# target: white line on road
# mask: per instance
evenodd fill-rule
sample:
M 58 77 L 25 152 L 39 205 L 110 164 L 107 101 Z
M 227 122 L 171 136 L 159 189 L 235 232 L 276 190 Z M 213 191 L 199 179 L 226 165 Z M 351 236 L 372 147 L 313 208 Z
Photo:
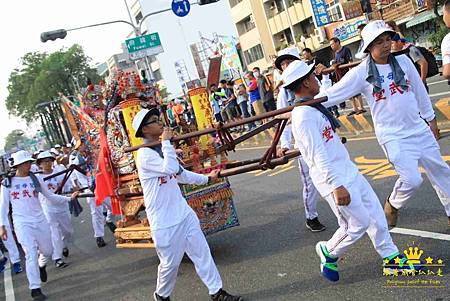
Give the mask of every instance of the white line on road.
M 394 227 L 396 228 L 391 229 L 390 232 L 393 233 L 409 235 L 435 239 L 442 240 L 450 241 L 450 235 L 446 234 L 431 232 L 418 230 L 402 228 Z
M 4 279 L 5 297 L 6 297 L 5 301 L 15 301 L 15 297 L 14 292 L 12 277 L 12 271 L 10 261 L 8 260 L 5 271 L 4 272 Z
M 435 97 L 441 96 L 448 95 L 450 94 L 450 92 L 446 91 L 447 92 L 443 92 L 432 94 L 429 95 L 430 98 Z
M 439 81 L 427 83 L 428 86 L 442 83 L 446 83 L 449 81 L 447 80 L 443 80 Z

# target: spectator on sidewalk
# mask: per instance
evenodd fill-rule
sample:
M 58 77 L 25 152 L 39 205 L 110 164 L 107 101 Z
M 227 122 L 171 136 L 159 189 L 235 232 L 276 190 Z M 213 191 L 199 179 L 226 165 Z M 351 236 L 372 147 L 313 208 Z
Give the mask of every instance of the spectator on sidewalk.
M 334 53 L 334 57 L 335 67 L 343 64 L 347 64 L 353 61 L 352 53 L 348 47 L 342 46 L 340 41 L 338 37 L 333 37 L 330 41 L 330 45 Z M 352 111 L 347 115 L 350 116 L 356 114 L 360 114 L 366 112 L 363 108 L 362 103 L 362 98 L 360 94 L 351 98 L 352 107 Z M 338 77 L 343 77 L 349 70 L 349 68 L 340 68 L 340 72 L 336 72 L 341 76 L 336 75 L 336 80 L 341 79 Z M 346 107 L 344 102 L 339 104 L 340 108 L 343 109 Z
M 392 52 L 407 51 L 406 55 L 412 60 L 415 65 L 424 84 L 428 92 L 429 89 L 426 82 L 428 71 L 428 67 L 429 67 L 428 63 L 426 59 L 418 48 L 412 44 L 407 42 L 404 38 L 403 40 L 397 32 L 392 38 L 392 43 L 391 50 Z
M 251 117 L 248 106 L 248 95 L 246 91 L 245 87 L 242 83 L 240 84 L 236 84 L 236 82 L 233 82 L 234 86 L 233 87 L 235 96 L 236 96 L 237 103 L 239 107 L 241 112 L 241 116 L 244 118 L 248 118 Z M 248 130 L 251 130 L 256 127 L 255 123 L 250 123 L 248 126 Z
M 213 109 L 214 115 L 216 122 L 223 122 L 220 106 L 225 98 L 225 93 L 221 91 L 218 91 L 218 88 L 216 84 L 211 84 L 210 87 L 210 94 L 209 99 L 211 106 Z
M 258 116 L 264 113 L 265 113 L 265 111 L 263 103 L 262 98 L 259 91 L 257 80 L 254 75 L 252 71 L 248 71 L 246 75 L 247 80 L 248 79 L 249 83 L 247 89 L 248 95 L 249 93 L 250 102 L 255 112 L 255 115 Z
M 259 67 L 254 67 L 253 70 L 253 74 L 257 81 L 258 88 L 265 111 L 268 112 L 276 109 L 275 101 L 273 95 L 272 85 L 271 83 L 267 78 L 267 77 L 262 74 Z

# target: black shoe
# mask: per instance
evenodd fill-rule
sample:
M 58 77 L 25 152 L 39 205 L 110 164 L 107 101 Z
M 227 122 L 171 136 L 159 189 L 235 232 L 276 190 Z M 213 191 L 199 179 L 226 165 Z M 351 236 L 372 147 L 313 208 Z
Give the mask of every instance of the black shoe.
M 313 219 L 307 219 L 306 223 L 306 227 L 313 232 L 320 232 L 325 230 L 327 228 L 322 224 L 321 224 L 317 217 Z
M 45 266 L 43 267 L 39 267 L 40 274 L 40 278 L 42 282 L 47 282 L 47 275 L 46 268 Z
M 38 289 L 32 289 L 31 292 L 31 296 L 33 301 L 42 301 L 47 299 L 47 298 L 42 292 L 40 288 L 36 288 Z
M 154 300 L 157 301 L 170 301 L 170 297 L 165 297 L 165 298 L 161 296 L 159 296 L 155 291 L 154 296 Z
M 228 294 L 225 290 L 221 289 L 216 293 L 217 294 L 211 295 L 211 300 L 216 301 L 241 301 L 243 300 L 241 296 L 235 296 Z
M 67 258 L 69 255 L 69 249 L 67 248 L 63 248 L 62 255 Z
M 353 111 L 350 111 L 347 115 L 347 116 L 351 116 L 357 114 L 357 112 L 356 112 L 352 110 Z
M 116 228 L 117 228 L 115 224 L 112 222 L 106 222 L 106 224 L 109 229 L 112 233 L 115 233 Z
M 55 259 L 55 267 L 58 268 L 64 268 L 68 266 L 68 264 L 61 259 L 57 259 L 56 261 Z
M 97 245 L 100 249 L 101 248 L 106 246 L 105 240 L 104 242 L 103 237 L 97 237 L 96 240 Z

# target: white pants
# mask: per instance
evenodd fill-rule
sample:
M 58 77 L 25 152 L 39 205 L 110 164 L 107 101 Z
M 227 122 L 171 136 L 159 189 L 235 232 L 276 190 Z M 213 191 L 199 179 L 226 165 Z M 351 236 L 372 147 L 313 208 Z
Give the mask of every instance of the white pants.
M 316 188 L 313 183 L 309 173 L 309 168 L 307 164 L 306 164 L 303 159 L 301 155 L 298 159 L 298 163 L 300 174 L 300 178 L 302 182 L 303 188 L 303 199 L 305 210 L 305 214 L 307 219 L 313 219 L 318 217 L 317 208 L 317 201 L 319 194 Z
M 20 262 L 20 254 L 15 241 L 11 228 L 8 221 L 8 223 L 5 227 L 7 234 L 7 241 L 3 240 L 3 243 L 5 247 L 8 251 L 9 257 L 11 261 L 12 264 Z
M 442 159 L 439 146 L 430 130 L 426 132 L 407 138 L 386 143 L 382 147 L 388 159 L 393 165 L 400 176 L 396 182 L 392 192 L 390 195 L 389 200 L 392 206 L 398 209 L 404 206 L 405 204 L 421 184 L 423 180 L 419 170 L 419 164 L 423 166 L 432 185 L 435 189 L 441 202 L 445 209 L 446 213 L 450 218 L 450 168 L 446 162 Z
M 339 257 L 344 254 L 346 250 L 366 233 L 367 233 L 379 255 L 383 258 L 393 255 L 399 250 L 394 244 L 390 235 L 384 212 L 377 196 L 368 182 L 360 173 L 350 186 L 345 188 L 350 192 L 351 201 L 348 206 L 338 206 L 332 193 L 325 198 L 338 219 L 339 228 L 328 242 L 326 246 L 330 255 Z
M 175 286 L 178 268 L 185 252 L 193 262 L 198 275 L 209 290 L 209 294 L 216 294 L 222 287 L 222 281 L 209 249 L 205 236 L 201 230 L 199 221 L 195 213 L 191 212 L 181 223 L 169 228 L 152 231 L 152 236 L 160 262 L 158 269 L 158 273 L 156 293 L 162 297 L 166 297 L 170 296 Z
M 106 222 L 113 222 L 113 218 L 114 218 L 112 213 L 111 204 L 111 199 L 112 198 L 109 197 L 105 198 L 102 204 L 104 212 L 105 210 L 106 212 L 106 219 L 105 217 Z
M 46 212 L 46 216 L 50 226 L 52 243 L 53 249 L 52 259 L 54 260 L 61 259 L 62 257 L 63 248 L 67 247 L 68 243 L 72 240 L 74 230 L 72 225 L 71 218 L 69 210 L 65 212 Z
M 46 219 L 36 223 L 16 224 L 14 226 L 18 241 L 22 246 L 25 253 L 26 263 L 26 272 L 30 289 L 40 288 L 41 284 L 39 268 L 45 266 L 48 258 L 51 257 L 53 251 L 49 225 Z
M 103 214 L 103 205 L 99 206 L 96 206 L 96 201 L 94 197 L 87 197 L 86 199 L 88 204 L 90 208 L 91 215 L 93 228 L 94 232 L 94 236 L 95 238 L 102 237 L 104 236 L 104 232 L 105 218 Z

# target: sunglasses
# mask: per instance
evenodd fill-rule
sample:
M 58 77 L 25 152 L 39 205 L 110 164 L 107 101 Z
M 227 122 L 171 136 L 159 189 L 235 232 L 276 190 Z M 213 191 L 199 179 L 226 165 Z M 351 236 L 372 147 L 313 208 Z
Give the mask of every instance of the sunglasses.
M 160 123 L 161 121 L 161 119 L 159 118 L 157 119 L 156 119 L 149 121 L 143 125 L 145 126 L 155 123 Z

